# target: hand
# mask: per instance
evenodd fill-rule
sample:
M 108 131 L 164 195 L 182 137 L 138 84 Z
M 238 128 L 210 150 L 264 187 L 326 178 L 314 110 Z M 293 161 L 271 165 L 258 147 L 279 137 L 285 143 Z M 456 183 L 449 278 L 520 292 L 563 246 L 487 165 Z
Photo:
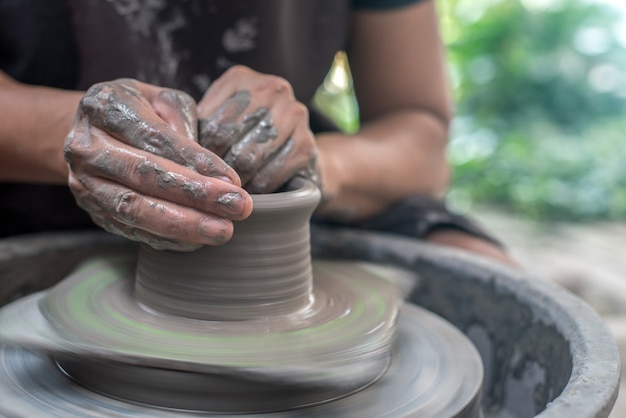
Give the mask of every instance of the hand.
M 200 120 L 199 143 L 220 156 L 240 175 L 243 186 L 251 193 L 267 193 L 275 191 L 295 175 L 301 175 L 314 181 L 317 185 L 321 186 L 315 139 L 309 128 L 308 111 L 306 106 L 296 100 L 290 85 L 286 80 L 276 76 L 262 74 L 242 66 L 234 66 L 212 84 L 198 105 L 198 113 Z
M 128 79 L 96 84 L 89 89 L 80 102 L 74 125 L 65 142 L 64 156 L 69 165 L 69 185 L 80 206 L 88 212 L 96 223 L 107 230 L 150 245 L 158 249 L 192 250 L 204 245 L 219 245 L 229 240 L 233 232 L 232 220 L 242 220 L 251 214 L 252 202 L 247 192 L 243 190 L 237 173 L 215 154 L 197 144 L 197 120 L 194 100 L 182 92 L 158 87 Z

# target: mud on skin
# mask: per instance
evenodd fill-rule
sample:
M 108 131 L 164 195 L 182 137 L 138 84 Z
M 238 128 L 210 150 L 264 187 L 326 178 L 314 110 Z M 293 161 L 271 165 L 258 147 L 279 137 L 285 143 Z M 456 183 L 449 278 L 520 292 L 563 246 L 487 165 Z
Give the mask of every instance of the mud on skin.
M 297 175 L 310 179 L 320 188 L 321 184 L 315 146 L 310 131 L 308 133 L 312 138 L 296 137 L 296 132 L 280 132 L 277 126 L 280 122 L 275 123 L 272 117 L 293 117 L 287 111 L 285 115 L 273 115 L 272 110 L 266 107 L 255 108 L 253 93 L 247 90 L 239 90 L 229 98 L 210 116 L 200 120 L 199 129 L 199 143 L 223 158 L 240 175 L 244 188 L 251 193 L 267 193 L 276 191 L 290 179 Z M 292 100 L 288 103 L 293 106 L 291 112 L 303 105 Z M 308 126 L 308 117 L 305 124 Z
M 132 80 L 119 80 L 96 85 L 87 92 L 81 102 L 74 126 L 65 143 L 65 157 L 70 167 L 69 185 L 80 206 L 90 214 L 95 223 L 107 230 L 137 241 L 145 242 L 156 248 L 188 251 L 204 245 L 219 245 L 229 240 L 232 235 L 232 220 L 244 220 L 252 210 L 251 197 L 239 187 L 240 181 L 236 172 L 218 156 L 197 144 L 197 120 L 195 103 L 191 97 L 179 91 L 155 87 Z

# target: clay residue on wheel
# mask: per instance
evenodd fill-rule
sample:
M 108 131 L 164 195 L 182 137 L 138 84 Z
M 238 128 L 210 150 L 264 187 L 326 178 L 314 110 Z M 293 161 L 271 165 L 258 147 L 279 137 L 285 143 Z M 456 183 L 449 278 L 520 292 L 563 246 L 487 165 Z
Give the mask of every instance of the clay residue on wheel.
M 193 380 L 198 374 L 211 376 L 217 381 L 234 378 L 255 385 L 287 386 L 308 395 L 298 397 L 319 402 L 344 396 L 371 384 L 382 375 L 388 365 L 396 330 L 396 320 L 401 299 L 395 286 L 379 277 L 385 268 L 372 269 L 356 263 L 312 262 L 310 252 L 309 219 L 319 200 L 319 191 L 311 182 L 299 179 L 283 192 L 253 196 L 255 209 L 250 217 L 237 225 L 237 232 L 229 242 L 219 247 L 205 247 L 193 252 L 160 251 L 146 245 L 141 245 L 138 257 L 101 257 L 84 263 L 81 268 L 39 299 L 31 299 L 8 309 L 0 319 L 10 329 L 3 334 L 13 343 L 28 346 L 30 333 L 48 337 L 48 348 L 74 378 L 101 392 L 118 393 L 120 379 L 110 374 L 113 369 L 130 375 L 144 369 L 159 374 L 159 370 L 168 370 Z M 81 363 L 94 369 L 94 373 L 76 373 Z M 18 318 L 33 320 L 26 334 Z M 131 387 L 125 396 L 136 401 L 141 401 Z M 39 338 L 37 348 L 46 348 L 46 342 Z M 136 387 L 137 394 L 150 392 Z

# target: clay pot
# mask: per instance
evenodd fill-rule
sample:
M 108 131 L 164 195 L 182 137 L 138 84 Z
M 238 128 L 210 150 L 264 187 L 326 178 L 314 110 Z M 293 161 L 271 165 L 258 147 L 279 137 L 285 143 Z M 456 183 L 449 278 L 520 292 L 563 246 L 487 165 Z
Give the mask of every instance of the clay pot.
M 206 320 L 246 320 L 283 315 L 305 308 L 310 302 L 312 288 L 309 219 L 320 198 L 320 192 L 314 184 L 303 179 L 295 179 L 284 192 L 262 195 L 253 195 L 254 209 L 249 218 L 235 225 L 235 233 L 227 244 L 219 246 L 207 246 L 193 252 L 186 253 L 156 250 L 144 244 L 139 250 L 135 288 L 135 296 L 139 302 L 156 311 L 174 315 Z

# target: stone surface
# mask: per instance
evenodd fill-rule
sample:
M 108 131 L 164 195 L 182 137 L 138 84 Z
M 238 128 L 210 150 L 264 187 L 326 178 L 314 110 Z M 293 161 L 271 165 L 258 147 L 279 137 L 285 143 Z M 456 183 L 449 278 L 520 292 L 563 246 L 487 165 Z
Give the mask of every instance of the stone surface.
M 313 256 L 346 259 L 362 259 L 409 269 L 419 274 L 419 286 L 408 299 L 428 309 L 451 322 L 466 334 L 476 345 L 486 366 L 483 406 L 486 418 L 525 418 L 537 415 L 543 418 L 559 418 L 572 416 L 590 418 L 607 418 L 616 399 L 619 382 L 619 354 L 614 339 L 596 312 L 580 298 L 551 282 L 482 257 L 462 251 L 403 238 L 345 230 L 326 230 L 315 228 L 312 245 Z
M 546 224 L 532 221 L 496 210 L 482 208 L 475 211 L 473 215 L 509 248 L 511 255 L 520 262 L 527 271 L 536 276 L 559 284 L 581 297 L 599 313 L 617 341 L 623 365 L 626 364 L 626 222 L 580 223 L 554 223 Z M 626 367 L 622 367 L 622 381 L 618 398 L 609 418 L 626 418 Z
M 566 416 L 592 418 L 606 418 L 617 394 L 619 371 L 618 352 L 612 337 L 595 312 L 580 299 L 551 282 L 466 253 L 406 239 L 389 237 L 379 234 L 364 234 L 353 231 L 326 231 L 316 228 L 312 245 L 314 255 L 321 258 L 362 259 L 413 270 L 419 277 L 419 289 L 408 298 L 451 321 L 474 341 L 487 365 L 486 388 L 488 392 L 485 416 L 490 418 L 529 417 L 540 411 L 542 418 L 560 418 Z M 33 237 L 32 246 L 20 257 L 6 257 L 1 266 L 3 271 L 13 271 L 16 266 L 33 268 L 37 252 L 42 257 L 51 251 L 57 253 L 58 247 L 49 248 L 48 244 L 57 244 L 55 237 Z M 24 246 L 13 242 L 3 242 L 4 253 L 21 253 Z M 76 249 L 84 250 L 85 245 L 95 243 L 78 235 L 73 238 Z M 47 273 L 49 281 L 56 266 L 49 262 Z M 564 357 L 571 356 L 571 362 L 566 359 L 553 360 L 555 353 Z M 563 392 L 563 382 L 572 374 Z M 33 260 L 24 264 L 23 256 Z M 501 332 L 519 337 L 509 338 Z M 64 235 L 63 242 L 70 237 Z

